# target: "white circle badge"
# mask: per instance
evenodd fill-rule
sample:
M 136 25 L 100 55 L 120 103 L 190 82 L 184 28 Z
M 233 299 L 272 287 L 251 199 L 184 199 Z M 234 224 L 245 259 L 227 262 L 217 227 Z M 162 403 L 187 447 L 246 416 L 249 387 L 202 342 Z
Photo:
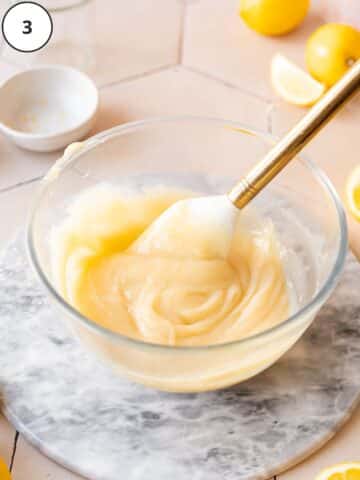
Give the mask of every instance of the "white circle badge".
M 49 12 L 42 6 L 36 2 L 28 1 L 23 1 L 16 4 L 9 8 L 5 14 L 2 21 L 2 31 L 5 41 L 13 48 L 21 52 L 34 52 L 44 47 L 50 39 L 53 31 L 53 23 Z

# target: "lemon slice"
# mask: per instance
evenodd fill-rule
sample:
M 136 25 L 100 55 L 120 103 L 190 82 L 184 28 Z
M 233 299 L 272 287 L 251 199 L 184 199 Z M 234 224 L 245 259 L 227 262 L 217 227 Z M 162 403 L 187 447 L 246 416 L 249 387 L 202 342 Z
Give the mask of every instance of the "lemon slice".
M 349 177 L 347 181 L 346 188 L 346 199 L 347 205 L 350 211 L 357 220 L 360 221 L 360 166 L 357 166 L 352 172 Z
M 360 462 L 354 462 L 350 463 L 346 463 L 338 464 L 323 470 L 316 478 L 315 480 L 360 480 Z
M 273 57 L 271 65 L 271 79 L 273 87 L 279 96 L 288 102 L 300 106 L 308 106 L 314 104 L 323 94 L 325 90 L 325 86 L 313 78 L 306 72 L 291 62 L 285 57 L 280 54 L 278 54 Z

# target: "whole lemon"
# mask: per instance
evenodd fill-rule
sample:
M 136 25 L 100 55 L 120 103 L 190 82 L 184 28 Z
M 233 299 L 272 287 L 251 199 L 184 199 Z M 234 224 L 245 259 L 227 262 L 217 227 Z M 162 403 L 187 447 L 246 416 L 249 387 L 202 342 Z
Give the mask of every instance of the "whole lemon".
M 333 85 L 360 56 L 360 32 L 351 26 L 343 24 L 329 23 L 318 28 L 310 37 L 306 46 L 306 62 L 309 72 L 319 81 L 328 86 Z
M 305 17 L 308 11 L 310 4 L 310 0 L 240 0 L 240 6 L 239 13 L 248 26 L 259 33 L 266 35 L 280 35 L 288 33 L 299 25 Z
M 0 479 L 3 480 L 11 480 L 11 476 L 6 465 L 2 459 L 0 457 Z

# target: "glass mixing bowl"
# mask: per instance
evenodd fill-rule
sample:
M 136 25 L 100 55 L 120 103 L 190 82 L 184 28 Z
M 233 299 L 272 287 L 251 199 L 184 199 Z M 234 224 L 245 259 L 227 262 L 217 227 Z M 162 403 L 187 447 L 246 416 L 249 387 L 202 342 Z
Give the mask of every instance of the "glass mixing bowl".
M 44 178 L 32 212 L 28 232 L 28 244 L 31 261 L 50 297 L 61 310 L 54 310 L 54 322 L 64 318 L 70 322 L 72 329 L 86 348 L 107 360 L 114 369 L 143 384 L 167 391 L 186 392 L 204 391 L 221 388 L 246 380 L 270 366 L 294 344 L 304 332 L 334 288 L 343 267 L 347 246 L 347 232 L 343 208 L 329 180 L 312 162 L 303 158 L 295 159 L 253 202 L 259 213 L 273 220 L 282 248 L 282 259 L 290 288 L 297 307 L 289 318 L 272 328 L 247 338 L 224 344 L 196 347 L 176 347 L 147 343 L 120 335 L 104 328 L 85 317 L 64 300 L 53 284 L 50 263 L 50 230 L 65 217 L 67 207 L 79 192 L 101 182 L 123 185 L 133 184 L 137 187 L 162 184 L 189 188 L 206 193 L 223 193 L 264 155 L 274 141 L 270 136 L 229 121 L 191 117 L 153 119 L 122 125 L 101 133 L 89 139 L 78 148 L 69 151 L 58 161 Z

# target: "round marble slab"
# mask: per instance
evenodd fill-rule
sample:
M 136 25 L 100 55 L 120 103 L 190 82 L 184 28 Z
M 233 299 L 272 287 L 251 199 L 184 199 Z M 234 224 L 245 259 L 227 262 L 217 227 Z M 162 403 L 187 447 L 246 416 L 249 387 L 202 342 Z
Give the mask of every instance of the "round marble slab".
M 24 251 L 24 242 L 22 235 L 3 252 L 0 262 L 0 388 L 3 411 L 27 439 L 50 457 L 72 470 L 94 480 L 115 480 L 122 478 L 129 480 L 182 480 L 189 478 L 196 480 L 250 480 L 268 478 L 304 458 L 330 438 L 349 416 L 358 401 L 360 389 L 360 300 L 359 291 L 360 265 L 350 254 L 340 284 L 309 330 L 293 349 L 271 368 L 251 380 L 230 389 L 209 393 L 180 395 L 163 393 L 143 387 L 119 378 L 82 349 L 59 319 L 59 315 L 50 305 L 29 266 Z

